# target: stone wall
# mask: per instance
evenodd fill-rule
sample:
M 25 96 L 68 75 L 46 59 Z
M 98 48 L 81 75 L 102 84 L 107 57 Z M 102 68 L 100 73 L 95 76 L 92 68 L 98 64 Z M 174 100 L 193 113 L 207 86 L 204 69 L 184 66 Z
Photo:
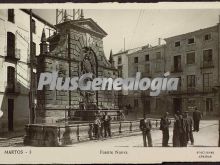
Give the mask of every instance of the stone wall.
M 30 146 L 44 146 L 48 147 L 57 146 L 61 146 L 68 145 L 84 141 L 86 141 L 94 139 L 94 136 L 92 128 L 92 123 L 86 123 L 84 124 L 72 124 L 74 125 L 69 124 L 65 126 L 66 125 L 37 125 L 39 124 L 31 125 L 26 125 L 25 130 L 26 128 L 26 134 L 24 140 L 24 144 Z M 140 121 L 135 120 L 131 121 L 111 122 L 111 132 L 113 137 L 122 136 L 128 136 L 132 134 L 136 133 L 140 134 L 141 132 L 139 127 L 140 123 Z M 160 125 L 160 119 L 151 119 L 152 126 L 152 130 L 158 130 Z M 173 119 L 170 119 L 171 123 L 171 128 L 173 125 Z
M 76 21 L 65 22 L 58 26 L 58 33 L 48 39 L 50 48 L 50 51 L 44 54 L 41 54 L 38 60 L 38 79 L 41 72 L 47 72 L 58 71 L 58 75 L 61 77 L 79 77 L 85 73 L 93 73 L 97 77 L 108 77 L 115 78 L 118 76 L 118 72 L 110 62 L 106 58 L 104 54 L 102 38 L 107 34 L 101 34 L 104 32 L 98 30 L 99 34 L 95 34 L 90 28 L 86 30 L 81 25 L 84 21 L 81 21 L 79 25 Z M 40 119 L 51 117 L 55 121 L 59 118 L 61 119 L 67 117 L 64 110 L 69 108 L 78 110 L 82 109 L 80 105 L 84 104 L 89 101 L 87 108 L 92 109 L 91 107 L 96 107 L 96 109 L 118 109 L 118 93 L 112 90 L 110 91 L 101 91 L 93 92 L 92 96 L 87 97 L 87 93 L 78 90 L 70 91 L 64 91 L 50 90 L 47 86 L 43 91 L 39 91 L 38 96 L 38 112 L 39 110 L 38 116 L 39 122 L 46 122 Z M 90 19 L 85 21 L 90 26 L 96 30 L 97 27 L 93 23 Z M 68 113 L 70 117 L 75 115 L 74 110 Z M 52 109 L 60 109 L 60 111 L 54 110 Z

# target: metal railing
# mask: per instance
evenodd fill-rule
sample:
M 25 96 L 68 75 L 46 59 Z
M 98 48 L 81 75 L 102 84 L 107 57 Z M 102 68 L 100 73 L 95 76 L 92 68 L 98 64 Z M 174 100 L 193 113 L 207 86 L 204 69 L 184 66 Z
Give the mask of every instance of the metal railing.
M 42 124 L 27 125 L 25 126 L 26 134 L 24 141 L 25 145 L 29 145 L 56 146 L 63 146 L 61 145 L 71 144 L 83 141 L 93 140 L 96 136 L 93 128 L 93 122 L 89 122 L 89 123 L 61 125 L 63 124 L 52 125 Z M 111 132 L 111 136 L 121 136 L 126 135 L 126 136 L 132 133 L 135 133 L 140 134 L 141 132 L 139 125 L 140 127 L 140 120 L 136 120 L 132 121 L 123 121 L 111 122 L 110 126 Z M 152 130 L 159 130 L 160 126 L 160 119 L 157 119 L 151 118 Z M 174 127 L 173 126 L 174 121 L 172 117 L 168 119 L 172 122 L 171 123 L 170 127 Z M 102 138 L 104 132 L 99 132 Z M 105 131 L 101 127 L 102 131 Z
M 202 61 L 201 63 L 201 67 L 200 65 L 201 69 L 206 68 L 210 68 L 214 67 L 214 65 L 213 61 Z
M 183 71 L 181 66 L 177 67 L 176 67 L 172 65 L 171 68 L 171 72 L 174 73 L 182 72 Z

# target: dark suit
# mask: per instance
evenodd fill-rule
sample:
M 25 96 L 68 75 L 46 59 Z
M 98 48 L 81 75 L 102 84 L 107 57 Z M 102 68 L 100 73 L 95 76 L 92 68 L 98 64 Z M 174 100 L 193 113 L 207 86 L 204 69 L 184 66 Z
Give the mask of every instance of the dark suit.
M 202 115 L 201 117 L 201 112 L 197 110 L 196 109 L 193 113 L 194 129 L 194 131 L 199 131 L 199 125 Z
M 169 136 L 169 127 L 170 123 L 171 123 L 167 117 L 162 117 L 161 120 L 160 124 L 160 128 L 162 131 L 163 136 L 162 139 L 162 145 L 163 147 L 167 147 L 168 146 Z
M 151 126 L 151 121 L 148 119 L 144 120 L 146 119 L 142 119 L 141 121 L 140 119 L 140 130 L 142 131 L 143 137 L 143 141 L 144 147 L 147 147 L 146 136 L 148 141 L 148 146 L 151 147 L 152 147 L 152 143 L 151 132 L 152 124 Z
M 180 147 L 180 139 L 181 125 L 181 118 L 182 120 L 181 116 L 175 116 L 175 118 L 173 130 L 173 147 Z
M 180 140 L 180 146 L 183 147 L 187 147 L 188 139 L 188 120 L 185 116 L 185 118 L 182 118 L 181 121 L 181 125 Z
M 189 141 L 190 139 L 192 145 L 193 144 L 194 144 L 193 130 L 192 126 L 193 128 L 193 120 L 191 116 L 188 116 L 187 119 L 188 122 L 187 127 L 187 134 L 188 132 L 187 140 Z
M 104 134 L 104 136 L 107 137 L 107 136 L 111 137 L 111 116 L 107 115 L 104 115 L 103 118 Z

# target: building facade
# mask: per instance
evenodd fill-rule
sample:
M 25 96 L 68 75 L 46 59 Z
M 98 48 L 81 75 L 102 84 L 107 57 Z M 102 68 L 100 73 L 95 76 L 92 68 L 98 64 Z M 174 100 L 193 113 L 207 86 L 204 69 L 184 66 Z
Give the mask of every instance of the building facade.
M 5 10 L 1 9 L 0 12 L 0 43 L 1 41 L 0 50 L 0 73 L 1 77 L 0 84 L 0 110 L 4 113 L 0 120 L 0 132 L 12 131 L 14 130 L 23 129 L 24 125 L 29 122 L 29 100 L 30 78 L 30 25 L 32 26 L 33 38 L 32 48 L 34 56 L 40 54 L 40 43 L 42 31 L 44 29 L 48 37 L 55 31 L 55 27 L 40 17 L 35 14 L 33 14 L 31 23 L 30 20 L 30 12 L 27 10 L 18 10 L 11 9 Z
M 165 39 L 167 48 L 166 47 L 167 61 L 166 70 L 171 70 L 172 76 L 181 78 L 180 79 L 179 87 L 177 91 L 170 93 L 169 97 L 173 107 L 169 107 L 174 114 L 177 110 L 182 111 L 188 110 L 191 111 L 195 107 L 196 107 L 203 112 L 203 115 L 219 115 L 219 103 L 218 86 L 220 77 L 219 73 L 220 69 L 219 53 L 220 45 L 219 39 L 220 35 L 219 30 L 219 23 L 218 25 L 211 27 L 192 32 L 177 36 L 172 37 Z
M 180 35 L 171 37 L 165 39 L 166 43 L 165 45 L 158 45 L 154 47 L 150 47 L 149 45 L 142 47 L 142 49 L 129 54 L 124 54 L 127 59 L 128 77 L 133 77 L 137 72 L 141 72 L 143 77 L 163 77 L 164 73 L 170 72 L 170 77 L 175 77 L 179 78 L 179 82 L 177 91 L 167 92 L 168 91 L 161 92 L 159 96 L 153 97 L 149 97 L 149 91 L 144 92 L 136 91 L 137 92 L 129 91 L 127 96 L 123 97 L 126 103 L 130 103 L 133 110 L 135 118 L 140 117 L 144 114 L 161 114 L 167 111 L 172 114 L 178 111 L 188 111 L 192 112 L 195 107 L 202 111 L 204 116 L 215 116 L 220 114 L 219 96 L 220 60 L 220 56 L 219 52 L 220 46 L 219 38 L 220 34 L 219 24 L 211 27 Z

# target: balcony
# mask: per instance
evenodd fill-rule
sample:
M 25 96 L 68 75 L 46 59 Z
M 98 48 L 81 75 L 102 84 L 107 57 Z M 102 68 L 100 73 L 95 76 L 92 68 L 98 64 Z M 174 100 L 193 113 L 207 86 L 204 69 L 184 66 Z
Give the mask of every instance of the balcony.
M 214 92 L 213 87 L 209 86 L 204 86 L 203 89 L 203 93 L 210 93 Z
M 175 95 L 182 94 L 184 92 L 181 90 L 181 86 L 179 85 L 178 84 L 177 90 L 168 91 L 169 94 Z
M 141 72 L 141 77 L 147 77 L 151 78 L 152 77 L 152 73 L 150 72 Z
M 196 93 L 196 91 L 195 87 L 188 87 L 187 89 L 187 93 L 190 94 L 192 93 Z
M 183 71 L 181 66 L 179 67 L 171 66 L 171 73 L 179 73 Z
M 20 84 L 16 83 L 15 84 L 8 82 L 6 85 L 6 91 L 4 91 L 8 94 L 6 95 L 18 95 L 20 92 Z
M 203 94 L 204 92 L 203 91 L 199 91 L 194 87 L 189 87 L 185 90 L 183 90 L 179 89 L 175 91 L 169 91 L 169 94 L 174 95 L 188 95 L 199 94 Z
M 34 66 L 38 65 L 37 64 L 37 57 L 34 57 L 32 60 Z M 27 62 L 29 66 L 31 63 L 30 57 Z
M 201 64 L 200 68 L 203 69 L 210 68 L 214 68 L 214 66 L 213 61 L 202 61 Z
M 5 56 L 5 61 L 10 62 L 14 62 L 15 63 L 20 60 L 21 56 L 20 55 L 20 49 L 16 49 L 15 52 L 12 50 L 11 50 L 7 52 L 7 56 Z

